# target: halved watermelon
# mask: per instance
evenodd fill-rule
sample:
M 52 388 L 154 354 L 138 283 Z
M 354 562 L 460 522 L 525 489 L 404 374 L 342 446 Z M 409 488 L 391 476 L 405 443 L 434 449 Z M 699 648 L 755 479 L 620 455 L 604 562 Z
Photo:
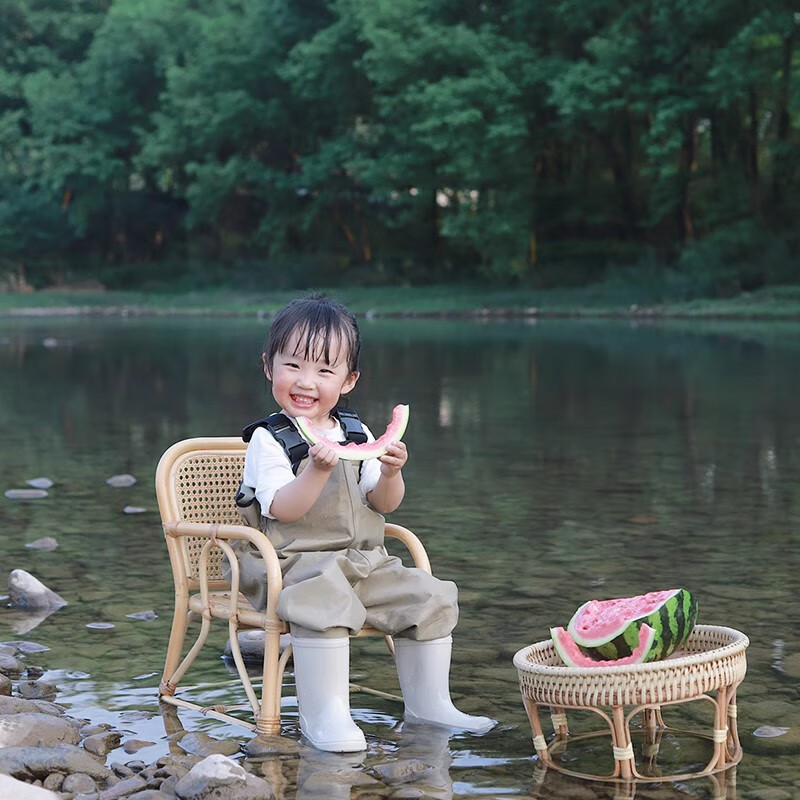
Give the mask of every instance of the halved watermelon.
M 605 600 L 591 600 L 583 604 L 574 614 L 567 627 L 568 633 L 583 653 L 591 658 L 619 659 L 629 657 L 640 642 L 640 629 L 645 623 L 657 633 L 651 660 L 665 658 L 688 639 L 697 619 L 697 602 L 690 592 L 683 588 L 651 592 L 638 596 Z
M 656 632 L 648 624 L 644 624 L 639 628 L 637 645 L 631 654 L 624 658 L 609 660 L 596 660 L 585 654 L 577 645 L 567 630 L 562 627 L 551 628 L 550 632 L 554 647 L 559 656 L 566 665 L 572 667 L 600 667 L 633 665 L 655 660 L 654 651 L 654 645 L 656 641 Z
M 332 447 L 340 459 L 357 461 L 380 457 L 386 453 L 390 445 L 401 440 L 404 434 L 409 420 L 410 410 L 408 405 L 396 405 L 393 410 L 391 421 L 382 435 L 373 441 L 358 445 L 352 442 L 344 444 L 330 442 L 322 431 L 317 430 L 306 417 L 298 416 L 295 420 L 302 435 L 312 446 L 323 440 Z

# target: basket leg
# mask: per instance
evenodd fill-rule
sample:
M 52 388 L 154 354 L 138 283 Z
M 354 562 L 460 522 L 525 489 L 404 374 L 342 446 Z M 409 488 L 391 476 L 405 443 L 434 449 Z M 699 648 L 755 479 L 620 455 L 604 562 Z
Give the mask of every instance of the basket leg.
M 613 721 L 612 726 L 612 749 L 615 762 L 615 774 L 629 782 L 633 776 L 633 749 L 628 727 L 625 720 L 624 710 L 623 706 L 612 706 Z
M 533 742 L 535 750 L 543 765 L 552 763 L 547 744 L 541 724 L 537 704 L 532 700 L 526 697 L 523 697 L 524 706 L 529 719 L 533 735 Z

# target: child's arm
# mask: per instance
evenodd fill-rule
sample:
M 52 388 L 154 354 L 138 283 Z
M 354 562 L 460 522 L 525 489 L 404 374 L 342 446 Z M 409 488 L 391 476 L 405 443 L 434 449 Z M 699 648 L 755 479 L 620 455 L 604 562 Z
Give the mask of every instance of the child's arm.
M 276 491 L 269 509 L 270 515 L 280 522 L 292 522 L 301 518 L 311 507 L 319 497 L 330 476 L 332 470 L 339 461 L 339 457 L 328 444 L 321 442 L 309 448 L 309 463 L 299 475 Z
M 378 513 L 388 513 L 394 511 L 404 499 L 405 485 L 401 470 L 408 458 L 406 446 L 403 442 L 396 442 L 389 446 L 386 454 L 379 459 L 381 463 L 380 476 L 374 488 L 367 495 L 368 502 Z

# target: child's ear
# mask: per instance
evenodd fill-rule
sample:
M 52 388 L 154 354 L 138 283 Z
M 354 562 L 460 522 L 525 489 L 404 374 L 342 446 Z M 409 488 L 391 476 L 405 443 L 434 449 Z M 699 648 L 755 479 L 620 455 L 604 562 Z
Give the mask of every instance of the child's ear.
M 360 376 L 360 373 L 356 371 L 350 373 L 346 380 L 340 392 L 341 395 L 348 394 L 354 388 Z
M 271 380 L 271 367 L 267 360 L 267 353 L 263 353 L 261 358 L 263 366 L 264 373 L 268 380 Z

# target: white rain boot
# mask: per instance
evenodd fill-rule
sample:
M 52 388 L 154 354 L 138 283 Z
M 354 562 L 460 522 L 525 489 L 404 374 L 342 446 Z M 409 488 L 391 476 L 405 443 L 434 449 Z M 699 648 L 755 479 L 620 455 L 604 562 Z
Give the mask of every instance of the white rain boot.
M 294 668 L 301 731 L 314 747 L 324 751 L 337 752 L 356 752 L 366 750 L 366 742 L 363 733 L 353 721 L 350 713 L 349 696 L 349 638 L 297 638 L 292 636 Z
M 484 733 L 495 725 L 496 721 L 487 717 L 468 715 L 458 710 L 452 703 L 449 690 L 449 675 L 452 646 L 452 636 L 428 641 L 417 641 L 398 637 L 394 639 L 397 673 L 404 700 L 406 718 L 414 719 L 475 733 Z

